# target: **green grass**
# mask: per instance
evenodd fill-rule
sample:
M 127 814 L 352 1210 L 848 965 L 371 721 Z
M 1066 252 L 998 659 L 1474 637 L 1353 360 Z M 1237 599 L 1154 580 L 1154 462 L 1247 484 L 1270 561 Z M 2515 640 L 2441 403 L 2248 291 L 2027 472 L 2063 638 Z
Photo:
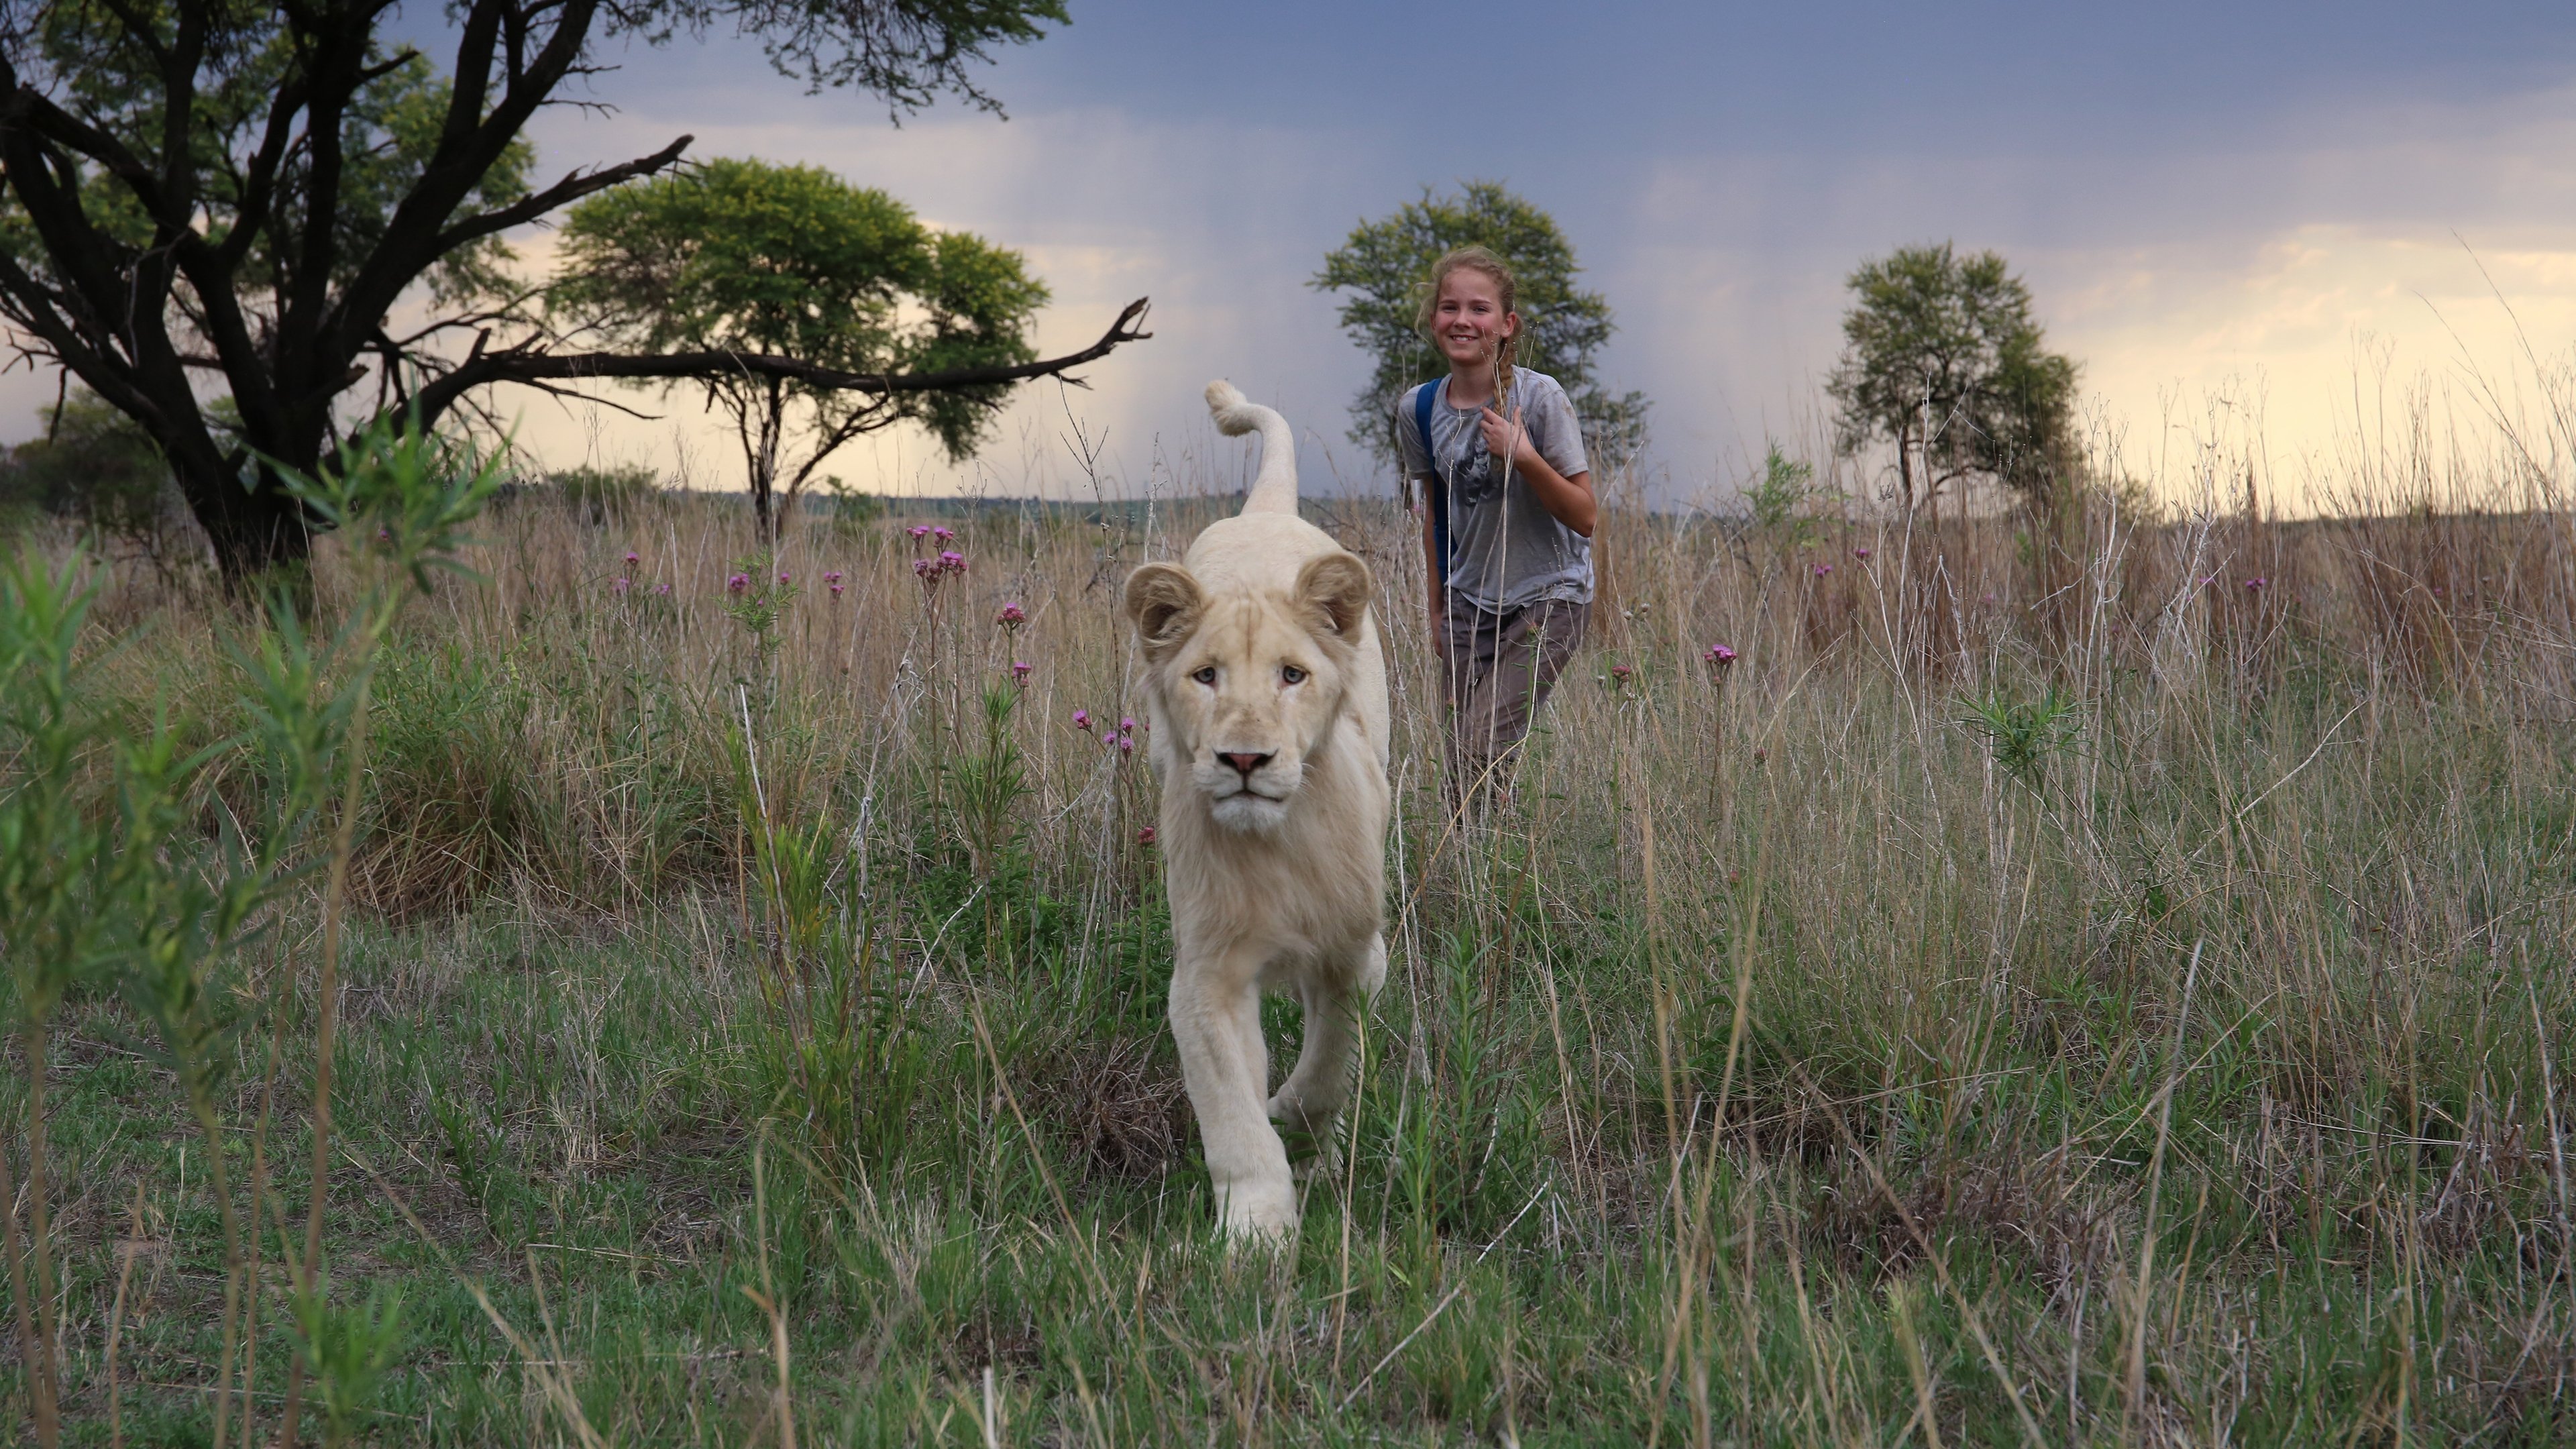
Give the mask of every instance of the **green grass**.
M 338 1310 L 400 1290 L 398 1351 L 352 1425 L 377 1443 L 782 1444 L 940 1443 L 2567 1443 L 2576 1321 L 2565 1177 L 2576 747 L 2556 645 L 2401 671 L 2332 582 L 2332 537 L 2279 541 L 2319 580 L 2293 603 L 2193 602 L 2183 666 L 2153 644 L 2183 544 L 2135 541 L 2127 590 L 2068 638 L 2031 623 L 2009 536 L 1963 528 L 1943 543 L 1963 592 L 1994 581 L 2005 602 L 1938 625 L 1976 666 L 1921 667 L 1900 575 L 1867 586 L 1645 519 L 1614 518 L 1594 656 L 1638 663 L 1634 683 L 1580 666 L 1551 708 L 1509 815 L 1462 837 L 1440 823 L 1432 690 L 1411 608 L 1382 613 L 1398 665 L 1398 829 L 1390 851 L 1391 977 L 1366 1020 L 1362 1091 L 1283 1251 L 1223 1254 L 1161 1010 L 1170 961 L 1144 773 L 1065 721 L 1136 710 L 1099 562 L 1185 541 L 1023 517 L 964 520 L 973 581 L 924 601 L 894 530 L 801 542 L 787 567 L 848 571 L 850 599 L 808 588 L 766 652 L 720 611 L 725 520 L 678 504 L 627 532 L 520 503 L 477 558 L 489 578 L 411 607 L 381 671 L 346 958 L 325 1257 Z M 55 1029 L 50 1082 L 70 1442 L 108 1443 L 105 1344 L 115 1327 L 126 1443 L 203 1443 L 219 1354 L 223 1251 L 199 1136 L 124 1004 L 77 991 Z M 280 1244 L 301 1242 L 318 903 L 293 896 L 227 979 L 265 1007 L 221 1104 L 243 1183 L 269 1041 L 280 1043 L 251 1416 L 270 1436 L 293 1347 Z M 235 729 L 221 614 L 145 594 L 107 604 L 158 622 L 101 677 L 127 709 L 159 695 L 204 739 Z M 601 588 L 627 546 L 682 584 L 670 604 Z M 1351 533 L 1403 598 L 1402 522 L 1372 514 Z M 208 798 L 257 798 L 258 771 L 227 760 Z M 1012 657 L 1038 668 L 999 715 L 984 704 Z M 1026 636 L 989 626 L 1002 597 L 1029 604 Z M 1273 1059 L 1293 1052 L 1295 1012 L 1272 1009 Z M 1698 661 L 1715 639 L 1745 654 L 1722 676 Z

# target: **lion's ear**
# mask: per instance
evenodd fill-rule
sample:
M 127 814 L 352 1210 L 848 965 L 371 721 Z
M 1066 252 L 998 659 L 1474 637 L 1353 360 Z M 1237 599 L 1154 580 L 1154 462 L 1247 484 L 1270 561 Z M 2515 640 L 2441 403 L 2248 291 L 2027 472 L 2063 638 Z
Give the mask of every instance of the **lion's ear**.
M 1373 596 L 1373 579 L 1366 565 L 1354 555 L 1338 551 L 1313 558 L 1300 571 L 1294 592 L 1299 605 L 1330 631 L 1346 639 L 1352 637 Z
M 1160 562 L 1143 565 L 1132 572 L 1125 583 L 1123 600 L 1126 613 L 1135 624 L 1149 657 L 1159 658 L 1186 638 L 1194 627 L 1204 606 L 1204 595 L 1193 575 L 1180 566 Z

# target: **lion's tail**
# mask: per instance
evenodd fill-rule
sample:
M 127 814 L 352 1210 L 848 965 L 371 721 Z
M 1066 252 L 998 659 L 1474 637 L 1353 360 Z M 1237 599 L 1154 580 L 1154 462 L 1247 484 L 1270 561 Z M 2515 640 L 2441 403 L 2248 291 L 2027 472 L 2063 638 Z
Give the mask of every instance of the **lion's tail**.
M 1229 382 L 1220 379 L 1206 386 L 1206 399 L 1220 432 L 1231 437 L 1258 431 L 1264 440 L 1260 467 L 1241 513 L 1297 513 L 1297 482 L 1294 439 L 1289 424 L 1277 410 L 1250 402 Z

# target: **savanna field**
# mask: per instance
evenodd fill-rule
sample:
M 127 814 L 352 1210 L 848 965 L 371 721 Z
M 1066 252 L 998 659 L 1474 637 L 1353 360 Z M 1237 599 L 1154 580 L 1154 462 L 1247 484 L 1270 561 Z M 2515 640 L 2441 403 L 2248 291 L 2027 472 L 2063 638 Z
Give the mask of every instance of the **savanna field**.
M 2283 518 L 2268 479 L 2214 453 L 2162 481 L 2179 506 L 2068 495 L 2043 512 L 1888 519 L 1775 466 L 1737 517 L 1611 504 L 1591 640 L 1548 710 L 1509 808 L 1470 828 L 1446 820 L 1415 526 L 1386 501 L 1306 504 L 1379 575 L 1397 711 L 1387 986 L 1367 1015 L 1359 1099 L 1307 1182 L 1303 1234 L 1284 1251 L 1223 1254 L 1162 1009 L 1171 956 L 1121 578 L 1232 505 L 1201 478 L 1148 505 L 853 503 L 803 514 L 771 557 L 735 502 L 652 490 L 527 486 L 473 507 L 452 464 L 397 450 L 359 472 L 295 629 L 263 607 L 29 524 L 1 614 L 11 1010 L 10 1276 L 40 1309 L 11 1341 L 54 1341 L 70 1443 L 251 1445 L 298 1437 L 387 1444 L 2555 1444 L 2576 1441 L 2576 1247 L 2566 1157 L 2576 999 L 2576 537 L 2548 450 L 2473 465 L 2393 444 L 2342 476 L 2323 517 Z M 0 1411 L 25 1424 L 36 1384 L 13 1352 Z M 1272 1004 L 1274 1072 L 1294 1053 L 1296 1011 Z

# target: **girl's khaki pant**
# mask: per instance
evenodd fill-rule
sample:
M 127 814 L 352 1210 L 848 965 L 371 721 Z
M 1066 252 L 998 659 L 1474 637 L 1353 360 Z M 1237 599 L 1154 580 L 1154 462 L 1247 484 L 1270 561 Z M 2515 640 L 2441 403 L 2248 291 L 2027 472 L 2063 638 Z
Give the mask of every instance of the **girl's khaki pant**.
M 1497 614 L 1451 596 L 1448 604 L 1442 650 L 1445 690 L 1449 710 L 1448 795 L 1454 809 L 1508 798 L 1511 771 L 1534 716 L 1584 637 L 1590 605 L 1549 599 Z

